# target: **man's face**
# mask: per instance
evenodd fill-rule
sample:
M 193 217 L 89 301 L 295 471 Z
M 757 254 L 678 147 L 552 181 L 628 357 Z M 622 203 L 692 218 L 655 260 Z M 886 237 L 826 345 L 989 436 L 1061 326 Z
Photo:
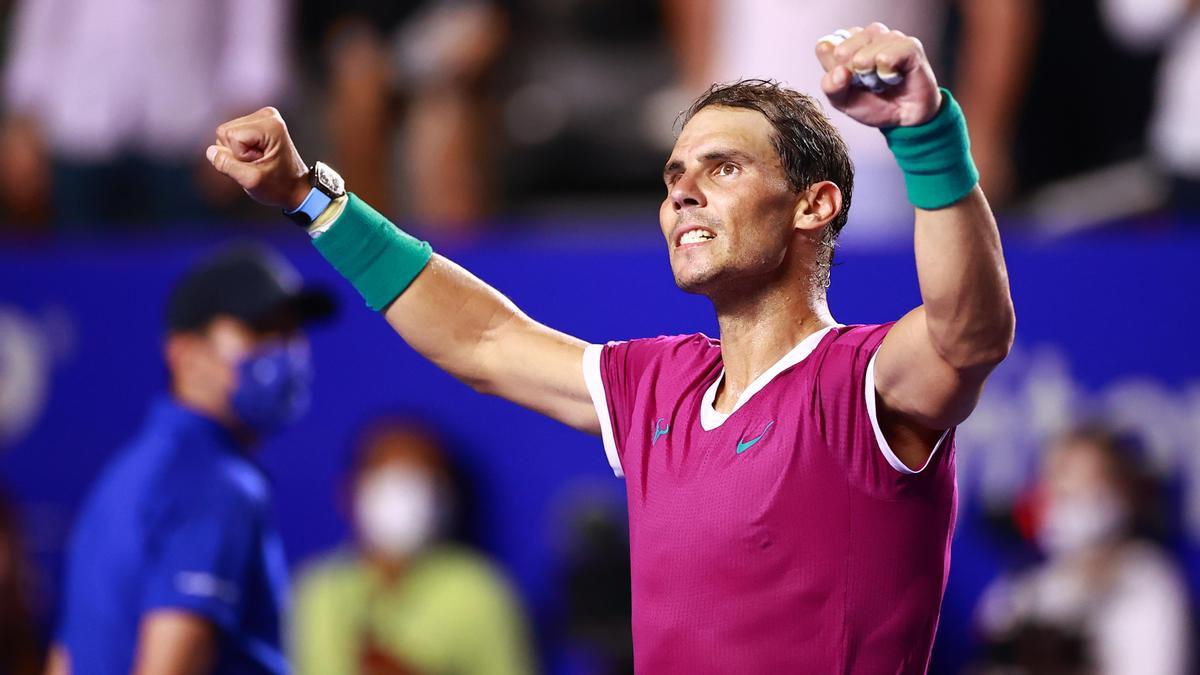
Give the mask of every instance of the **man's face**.
M 682 290 L 706 295 L 764 283 L 782 266 L 791 238 L 798 195 L 792 191 L 771 139 L 774 131 L 766 117 L 757 111 L 722 107 L 707 107 L 696 114 L 683 129 L 663 172 L 668 193 L 660 208 L 660 225 L 667 242 L 675 281 Z
M 170 338 L 172 345 L 168 347 L 168 361 L 176 386 L 188 387 L 189 394 L 214 403 L 219 402 L 228 405 L 239 385 L 239 369 L 244 361 L 256 354 L 273 347 L 286 345 L 294 349 L 307 349 L 307 343 L 302 331 L 295 325 L 283 325 L 274 329 L 256 329 L 244 322 L 232 317 L 223 316 L 215 318 L 206 329 L 199 333 L 178 334 Z

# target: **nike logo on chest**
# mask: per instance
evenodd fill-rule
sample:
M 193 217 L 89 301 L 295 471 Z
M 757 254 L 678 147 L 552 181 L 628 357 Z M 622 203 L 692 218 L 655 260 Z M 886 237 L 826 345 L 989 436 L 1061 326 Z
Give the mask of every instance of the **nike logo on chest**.
M 768 422 L 761 434 L 754 438 L 748 440 L 740 439 L 737 445 L 736 453 L 739 455 L 748 450 L 764 438 L 774 424 L 774 420 Z

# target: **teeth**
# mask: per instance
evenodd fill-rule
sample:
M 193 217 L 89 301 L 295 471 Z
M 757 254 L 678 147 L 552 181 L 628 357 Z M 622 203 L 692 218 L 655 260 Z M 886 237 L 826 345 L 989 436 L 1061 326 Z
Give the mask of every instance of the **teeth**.
M 713 239 L 715 236 L 702 230 L 692 230 L 683 234 L 680 240 L 680 245 L 694 244 Z

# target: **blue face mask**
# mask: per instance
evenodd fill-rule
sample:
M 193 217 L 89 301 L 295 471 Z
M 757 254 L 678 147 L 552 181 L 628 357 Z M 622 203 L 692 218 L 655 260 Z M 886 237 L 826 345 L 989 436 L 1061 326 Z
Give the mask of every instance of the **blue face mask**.
M 296 340 L 273 345 L 255 352 L 243 359 L 238 366 L 238 386 L 232 396 L 231 405 L 239 420 L 248 427 L 261 435 L 270 435 L 297 421 L 309 408 L 311 400 L 312 366 L 307 342 Z

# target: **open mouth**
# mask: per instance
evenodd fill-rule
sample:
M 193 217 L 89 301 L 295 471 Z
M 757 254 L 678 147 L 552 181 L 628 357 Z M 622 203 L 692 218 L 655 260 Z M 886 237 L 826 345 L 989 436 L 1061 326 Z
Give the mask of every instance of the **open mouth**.
M 716 233 L 704 228 L 696 227 L 684 231 L 678 238 L 676 245 L 679 247 L 702 244 L 712 240 L 716 238 Z

